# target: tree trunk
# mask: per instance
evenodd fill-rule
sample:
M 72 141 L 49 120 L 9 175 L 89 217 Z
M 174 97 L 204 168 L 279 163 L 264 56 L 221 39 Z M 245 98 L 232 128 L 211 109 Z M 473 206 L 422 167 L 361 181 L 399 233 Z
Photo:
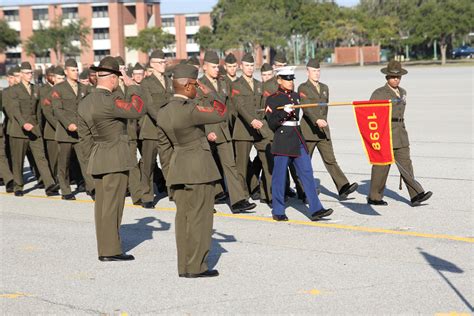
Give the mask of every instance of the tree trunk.
M 265 62 L 270 64 L 270 46 L 266 46 L 265 49 Z
M 359 62 L 360 66 L 364 66 L 364 60 L 363 47 L 361 46 L 359 46 Z
M 446 63 L 446 56 L 447 44 L 445 43 L 440 43 L 441 60 L 441 65 L 445 65 Z

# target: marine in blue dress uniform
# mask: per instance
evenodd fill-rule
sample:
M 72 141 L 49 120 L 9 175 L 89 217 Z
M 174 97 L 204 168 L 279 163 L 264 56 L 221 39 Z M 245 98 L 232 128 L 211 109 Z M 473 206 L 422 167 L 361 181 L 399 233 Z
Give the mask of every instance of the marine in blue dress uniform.
M 294 67 L 285 67 L 278 70 L 277 77 L 279 86 L 278 91 L 267 98 L 265 109 L 267 119 L 270 127 L 274 132 L 274 137 L 271 151 L 274 157 L 274 164 L 272 176 L 272 211 L 273 219 L 277 221 L 287 221 L 288 217 L 285 214 L 285 199 L 284 201 L 286 177 L 287 175 L 286 169 L 291 161 L 294 165 L 298 176 L 301 180 L 308 199 L 310 219 L 316 221 L 333 213 L 333 209 L 325 209 L 322 205 L 316 193 L 316 185 L 313 176 L 313 171 L 307 146 L 301 132 L 299 118 L 299 110 L 291 107 L 300 103 L 299 97 L 298 93 L 294 92 Z M 276 109 L 282 105 L 285 109 Z

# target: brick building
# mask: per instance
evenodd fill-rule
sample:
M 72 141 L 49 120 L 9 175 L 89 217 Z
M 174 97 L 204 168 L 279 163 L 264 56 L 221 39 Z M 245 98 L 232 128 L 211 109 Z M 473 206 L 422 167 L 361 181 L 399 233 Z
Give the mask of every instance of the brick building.
M 21 40 L 25 42 L 39 27 L 48 27 L 57 17 L 62 16 L 65 24 L 69 20 L 83 19 L 86 26 L 91 27 L 91 32 L 88 36 L 89 46 L 76 58 L 82 65 L 91 65 L 107 55 L 122 55 L 127 63 L 134 63 L 138 61 L 143 63 L 147 62 L 147 54 L 134 50 L 130 50 L 125 47 L 125 38 L 137 36 L 139 31 L 148 27 L 163 26 L 164 31 L 175 35 L 176 43 L 165 51 L 169 57 L 186 58 L 199 53 L 199 47 L 194 41 L 193 36 L 202 25 L 211 26 L 210 13 L 185 13 L 161 15 L 161 0 L 95 0 L 10 0 L 4 2 L 7 4 L 0 7 L 0 19 L 6 20 L 11 28 L 18 32 Z M 34 64 L 40 64 L 45 66 L 56 63 L 56 56 L 52 51 L 45 57 L 28 56 L 20 45 L 16 47 L 8 49 L 4 54 L 0 54 L 0 64 L 4 64 L 4 69 L 23 60 L 27 60 Z

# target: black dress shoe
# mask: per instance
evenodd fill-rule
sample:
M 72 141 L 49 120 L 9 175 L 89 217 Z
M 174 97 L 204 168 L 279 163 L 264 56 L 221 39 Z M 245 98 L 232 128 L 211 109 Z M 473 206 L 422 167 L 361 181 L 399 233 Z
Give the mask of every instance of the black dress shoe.
M 83 183 L 81 183 L 81 184 L 77 186 L 76 191 L 79 192 L 85 192 L 86 190 L 85 184 Z
M 16 197 L 20 197 L 24 196 L 24 194 L 22 190 L 18 190 L 14 192 L 14 194 Z
M 256 189 L 251 193 L 250 198 L 255 201 L 256 201 L 260 200 L 261 196 L 259 188 Z
M 274 215 L 272 216 L 273 220 L 278 221 L 288 221 L 288 217 L 285 215 Z
M 236 214 L 240 213 L 244 213 L 245 211 L 250 210 L 256 207 L 256 204 L 254 203 L 250 203 L 246 200 L 242 200 L 232 205 L 231 209 L 232 213 Z
M 36 188 L 40 189 L 44 189 L 45 187 L 45 186 L 43 182 L 39 182 L 38 184 L 37 182 Z
M 91 197 L 91 199 L 95 201 L 95 189 L 91 190 L 93 191 L 86 191 L 86 194 Z
M 383 200 L 373 200 L 369 198 L 367 198 L 367 203 L 371 205 L 374 205 L 385 206 L 389 204 L 385 201 Z
M 215 197 L 215 204 L 225 204 L 227 200 L 228 195 L 226 194 L 228 193 L 222 192 L 218 194 Z
M 45 189 L 45 192 L 47 196 L 52 196 L 59 195 L 59 185 L 57 184 L 53 184 L 49 186 Z
M 190 278 L 194 278 L 211 277 L 215 277 L 219 275 L 219 274 L 218 270 L 208 270 L 198 274 L 184 273 L 186 274 L 179 274 L 180 277 Z
M 326 209 L 322 209 L 312 214 L 310 217 L 312 221 L 317 221 L 332 214 L 333 213 L 333 209 L 330 208 Z
M 426 192 L 423 192 L 417 195 L 412 199 L 411 198 L 411 203 L 413 207 L 418 206 L 423 202 L 427 200 L 431 197 L 433 193 L 430 191 Z
M 353 184 L 346 183 L 341 189 L 339 193 L 339 198 L 340 200 L 344 200 L 347 199 L 348 195 L 356 191 L 358 187 L 358 184 L 356 183 L 351 183 Z
M 73 196 L 75 195 L 71 193 L 71 194 L 62 195 L 61 199 L 64 200 L 76 200 L 75 196 Z
M 148 209 L 153 209 L 155 206 L 153 201 L 149 201 L 151 202 L 144 202 L 142 203 L 142 207 Z
M 136 200 L 138 201 L 133 202 L 133 205 L 142 205 L 142 203 L 141 199 Z
M 14 182 L 15 181 L 11 180 L 6 184 L 6 191 L 7 193 L 11 193 L 14 192 Z
M 133 260 L 135 259 L 133 255 L 121 254 L 117 255 L 111 256 L 99 256 L 98 258 L 99 260 L 104 262 L 107 261 L 128 261 Z

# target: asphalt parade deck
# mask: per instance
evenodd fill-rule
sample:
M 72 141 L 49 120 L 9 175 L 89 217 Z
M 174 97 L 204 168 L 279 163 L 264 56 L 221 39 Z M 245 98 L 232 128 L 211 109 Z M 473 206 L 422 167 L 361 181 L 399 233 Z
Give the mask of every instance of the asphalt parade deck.
M 98 262 L 97 257 L 92 202 L 83 192 L 77 195 L 78 201 L 63 201 L 58 197 L 45 197 L 43 190 L 34 189 L 34 181 L 26 186 L 27 194 L 21 199 L 0 191 L 1 228 L 1 259 L 0 310 L 6 315 L 43 314 L 107 314 L 111 315 L 156 314 L 308 314 L 330 315 L 435 314 L 472 314 L 474 301 L 473 280 L 474 262 L 473 179 L 473 67 L 411 66 L 400 84 L 408 91 L 405 119 L 411 142 L 411 152 L 416 178 L 426 190 L 434 191 L 434 196 L 420 207 L 411 208 L 406 188 L 398 191 L 399 175 L 396 167 L 392 166 L 386 189 L 387 206 L 368 206 L 365 199 L 369 188 L 370 170 L 350 107 L 330 108 L 329 121 L 337 159 L 349 180 L 359 182 L 359 190 L 344 202 L 338 201 L 335 187 L 317 152 L 313 158 L 314 175 L 321 187 L 321 199 L 324 206 L 336 210 L 329 220 L 311 223 L 306 215 L 306 206 L 296 199 L 289 199 L 287 211 L 289 223 L 272 222 L 269 206 L 259 203 L 253 214 L 232 215 L 226 205 L 216 205 L 210 266 L 219 270 L 220 277 L 205 279 L 184 279 L 177 276 L 174 230 L 175 204 L 162 197 L 153 211 L 134 206 L 127 197 L 122 228 L 123 249 L 137 257 L 133 262 Z M 321 81 L 329 85 L 331 102 L 367 100 L 374 89 L 384 84 L 384 77 L 377 67 L 322 68 Z M 298 83 L 305 77 L 304 69 L 297 71 Z

